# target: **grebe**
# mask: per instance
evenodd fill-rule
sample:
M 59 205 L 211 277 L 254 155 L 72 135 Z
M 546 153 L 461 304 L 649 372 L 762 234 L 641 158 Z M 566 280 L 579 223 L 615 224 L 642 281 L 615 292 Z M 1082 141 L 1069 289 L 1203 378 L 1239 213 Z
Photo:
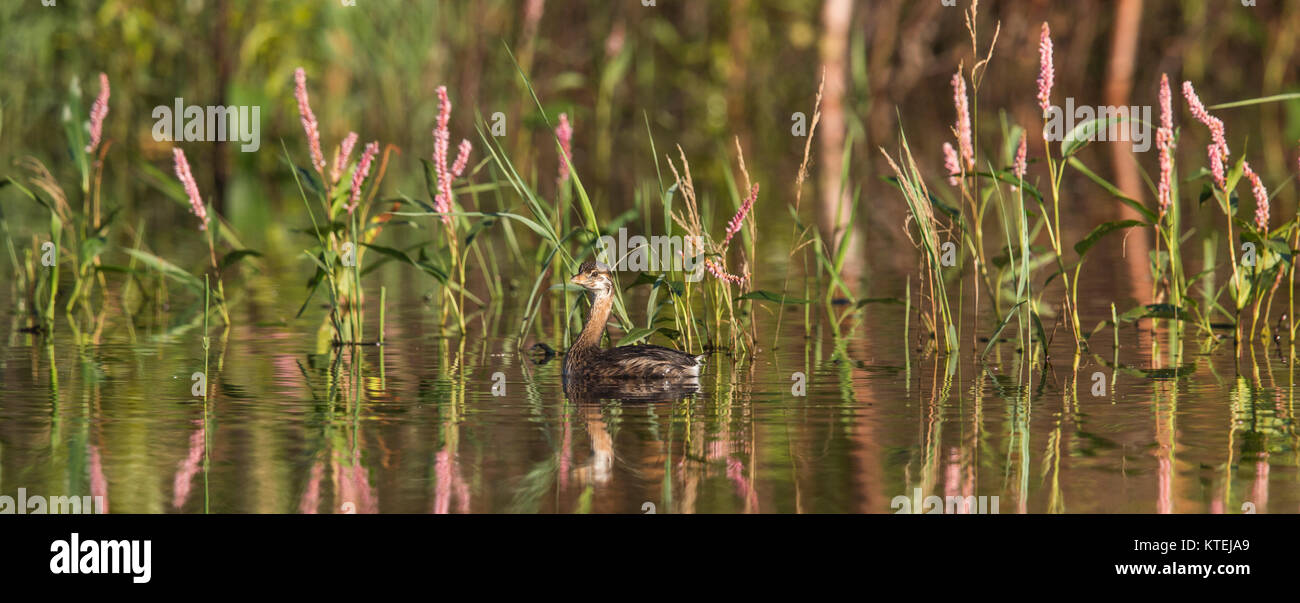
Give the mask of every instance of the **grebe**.
M 565 354 L 563 366 L 565 380 L 637 379 L 646 380 L 684 380 L 698 377 L 703 357 L 656 345 L 633 345 L 602 349 L 600 343 L 605 326 L 610 314 L 614 296 L 614 281 L 608 268 L 590 260 L 581 265 L 577 274 L 570 281 L 586 289 L 591 299 L 591 306 L 583 331 Z

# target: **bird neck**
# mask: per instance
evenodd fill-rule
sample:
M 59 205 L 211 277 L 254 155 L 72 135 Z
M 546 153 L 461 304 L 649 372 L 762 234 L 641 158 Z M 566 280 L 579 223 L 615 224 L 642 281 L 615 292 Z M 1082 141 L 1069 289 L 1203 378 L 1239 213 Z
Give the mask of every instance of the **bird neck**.
M 611 310 L 613 298 L 612 294 L 593 297 L 593 299 L 584 328 L 573 347 L 578 348 L 599 348 L 601 338 Z

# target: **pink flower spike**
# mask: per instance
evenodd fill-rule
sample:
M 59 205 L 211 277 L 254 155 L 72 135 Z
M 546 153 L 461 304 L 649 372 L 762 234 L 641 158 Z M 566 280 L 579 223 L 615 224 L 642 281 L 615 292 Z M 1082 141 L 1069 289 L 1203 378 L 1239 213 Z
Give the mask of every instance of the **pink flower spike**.
M 458 156 L 449 170 L 447 162 L 450 140 L 448 125 L 452 106 L 445 86 L 440 86 L 436 89 L 439 100 L 439 109 L 436 126 L 432 133 L 435 145 L 433 159 L 438 189 L 434 202 L 435 210 L 440 213 L 449 213 L 452 209 L 452 179 L 459 177 L 466 167 L 472 147 L 468 140 L 462 140 L 459 146 Z M 441 217 L 446 225 L 451 223 L 451 216 L 445 215 Z
M 1157 145 L 1159 149 L 1159 155 L 1160 177 L 1158 187 L 1158 198 L 1159 212 L 1162 217 L 1168 210 L 1172 204 L 1172 188 L 1173 170 L 1172 143 L 1165 130 L 1162 128 L 1157 130 Z
M 710 259 L 704 259 L 704 267 L 717 279 L 739 285 L 743 284 L 746 279 L 742 276 L 734 275 L 726 272 L 724 268 Z
M 1044 115 L 1048 113 L 1050 106 L 1050 96 L 1054 81 L 1053 45 L 1050 34 L 1050 26 L 1044 21 L 1041 29 L 1039 50 L 1040 54 L 1040 74 L 1037 81 L 1038 87 L 1038 101 Z
M 954 100 L 957 116 L 957 120 L 953 127 L 958 140 L 958 147 L 967 169 L 974 169 L 974 156 L 971 123 L 966 83 L 959 68 L 951 80 L 954 92 Z
M 333 166 L 331 170 L 331 179 L 334 184 L 337 184 L 347 164 L 358 137 L 357 133 L 350 132 L 340 144 L 336 151 L 334 158 Z
M 1226 142 L 1225 129 L 1223 122 L 1219 119 L 1210 115 L 1195 92 L 1190 81 L 1184 81 L 1183 86 L 1183 91 L 1191 112 L 1195 118 L 1207 127 L 1210 131 L 1213 144 L 1210 152 L 1212 165 L 1215 160 L 1213 156 L 1217 154 L 1219 163 L 1227 162 L 1230 152 Z M 1221 179 L 1219 183 L 1221 188 L 1225 185 Z
M 317 172 L 323 177 L 326 164 L 321 147 L 319 125 L 309 104 L 305 72 L 303 68 L 299 67 L 295 71 L 295 79 L 296 85 L 295 94 L 302 124 L 308 140 L 312 163 Z
M 1172 102 L 1172 96 L 1168 79 L 1167 74 L 1162 74 L 1159 93 L 1159 101 L 1161 112 L 1161 127 L 1172 133 L 1173 127 Z
M 1226 189 L 1226 181 L 1225 168 L 1222 155 L 1218 146 L 1213 143 L 1207 146 L 1207 153 L 1209 157 L 1211 174 L 1215 181 L 1221 189 Z
M 470 153 L 472 150 L 472 145 L 468 140 L 463 139 L 460 144 L 458 150 L 458 155 L 451 169 L 452 178 L 459 178 L 467 166 Z
M 1268 193 L 1259 176 L 1253 171 L 1248 162 L 1243 162 L 1243 172 L 1246 178 L 1251 182 L 1252 192 L 1256 201 L 1255 216 L 1255 224 L 1258 231 L 1262 233 L 1268 233 L 1269 215 L 1270 210 Z
M 446 86 L 440 86 L 436 89 L 436 93 L 439 99 L 439 113 L 437 119 L 437 127 L 440 129 L 446 129 L 448 126 L 450 113 L 452 106 L 448 96 Z
M 377 140 L 366 145 L 353 176 L 351 184 L 351 194 L 347 210 L 349 214 L 353 213 L 357 206 L 360 198 L 362 185 L 368 176 L 371 164 L 379 148 Z
M 1163 216 L 1172 205 L 1173 155 L 1173 134 L 1172 97 L 1167 75 L 1162 74 L 1159 95 L 1159 101 L 1161 109 L 1161 124 L 1157 131 L 1156 141 L 1159 154 L 1160 178 L 1157 192 L 1159 209 L 1159 215 Z
M 434 205 L 437 212 L 442 213 L 451 212 L 451 185 L 452 177 L 447 165 L 447 156 L 450 138 L 448 127 L 451 105 L 445 86 L 439 86 L 436 91 L 439 99 L 439 109 L 436 126 L 432 133 L 435 145 L 433 159 L 438 187 Z M 446 225 L 451 223 L 450 216 L 445 215 L 441 217 Z
M 109 110 L 108 103 L 110 95 L 109 81 L 107 75 L 101 72 L 99 76 L 100 82 L 100 92 L 93 104 L 90 116 L 90 141 L 84 150 L 88 153 L 93 153 L 101 141 L 103 124 Z
M 1013 168 L 1017 179 L 1023 181 L 1027 168 L 1027 135 L 1021 134 Z M 1012 186 L 1011 189 L 1013 192 L 1017 190 L 1017 186 Z
M 954 187 L 959 186 L 959 178 L 962 172 L 959 158 L 956 150 L 952 147 L 951 143 L 946 142 L 943 144 L 944 166 L 948 177 L 947 180 L 950 185 Z
M 564 155 L 559 160 L 557 183 L 563 184 L 570 176 L 568 163 L 572 161 L 571 144 L 573 133 L 573 129 L 565 113 L 559 114 L 559 123 L 555 129 L 555 134 L 558 139 Z M 568 161 L 564 161 L 567 157 Z
M 752 187 L 748 196 L 742 203 L 740 207 L 729 223 L 724 241 L 722 247 L 727 248 L 731 239 L 740 229 L 744 219 L 750 212 L 756 200 L 759 189 L 759 185 L 756 182 Z
M 176 175 L 183 185 L 189 199 L 191 207 L 191 212 L 199 218 L 201 222 L 199 230 L 206 230 L 209 220 L 198 188 L 183 150 L 179 148 L 173 148 Z

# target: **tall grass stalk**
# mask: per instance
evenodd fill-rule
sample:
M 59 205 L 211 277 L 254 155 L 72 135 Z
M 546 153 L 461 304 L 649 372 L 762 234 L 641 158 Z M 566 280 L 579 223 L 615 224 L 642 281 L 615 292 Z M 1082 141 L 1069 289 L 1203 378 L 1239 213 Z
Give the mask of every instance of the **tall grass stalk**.
M 922 273 L 922 295 L 924 300 L 924 285 L 928 283 L 930 308 L 929 325 L 932 333 L 943 335 L 943 349 L 950 354 L 955 353 L 959 347 L 954 316 L 950 309 L 943 271 L 940 245 L 939 224 L 932 207 L 930 194 L 917 167 L 905 134 L 900 132 L 901 147 L 900 160 L 906 167 L 902 167 L 882 148 L 882 152 L 896 176 L 909 210 L 911 221 L 915 223 L 919 237 L 913 241 L 922 251 L 925 268 Z

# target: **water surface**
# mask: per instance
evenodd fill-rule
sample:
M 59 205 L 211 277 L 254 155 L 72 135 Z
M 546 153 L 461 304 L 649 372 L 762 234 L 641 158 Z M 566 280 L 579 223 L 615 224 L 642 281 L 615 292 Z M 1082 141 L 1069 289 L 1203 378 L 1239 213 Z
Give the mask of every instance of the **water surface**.
M 51 339 L 22 332 L 19 316 L 4 325 L 0 398 L 0 494 L 102 495 L 111 513 L 318 513 L 363 512 L 442 513 L 667 513 L 890 513 L 897 496 L 997 496 L 1000 513 L 1091 512 L 1164 513 L 1300 512 L 1300 441 L 1295 426 L 1296 370 L 1276 348 L 1248 350 L 1235 362 L 1230 343 L 1203 352 L 1199 337 L 1183 337 L 1181 362 L 1173 363 L 1169 333 L 1127 328 L 1117 357 L 1106 329 L 1075 368 L 1066 334 L 1055 338 L 1050 366 L 1025 377 L 1015 341 L 998 345 L 982 363 L 969 348 L 954 359 L 916 352 L 916 316 L 905 341 L 902 305 L 871 305 L 836 338 L 823 320 L 804 338 L 801 308 L 788 309 L 781 340 L 773 343 L 774 313 L 759 312 L 760 352 L 750 359 L 712 353 L 696 393 L 594 399 L 565 394 L 558 361 L 518 350 L 515 335 L 519 322 L 506 303 L 473 316 L 468 337 L 442 334 L 437 310 L 417 291 L 391 292 L 384 345 L 316 355 L 314 318 L 291 320 L 301 298 L 296 289 L 239 301 L 228 333 L 215 324 L 206 359 L 212 394 L 207 401 L 193 395 L 193 374 L 205 371 L 202 324 L 180 304 L 157 325 L 132 328 L 111 308 L 97 332 L 60 323 Z M 367 333 L 377 333 L 377 311 L 370 310 Z M 806 395 L 797 395 L 797 373 L 805 374 Z

